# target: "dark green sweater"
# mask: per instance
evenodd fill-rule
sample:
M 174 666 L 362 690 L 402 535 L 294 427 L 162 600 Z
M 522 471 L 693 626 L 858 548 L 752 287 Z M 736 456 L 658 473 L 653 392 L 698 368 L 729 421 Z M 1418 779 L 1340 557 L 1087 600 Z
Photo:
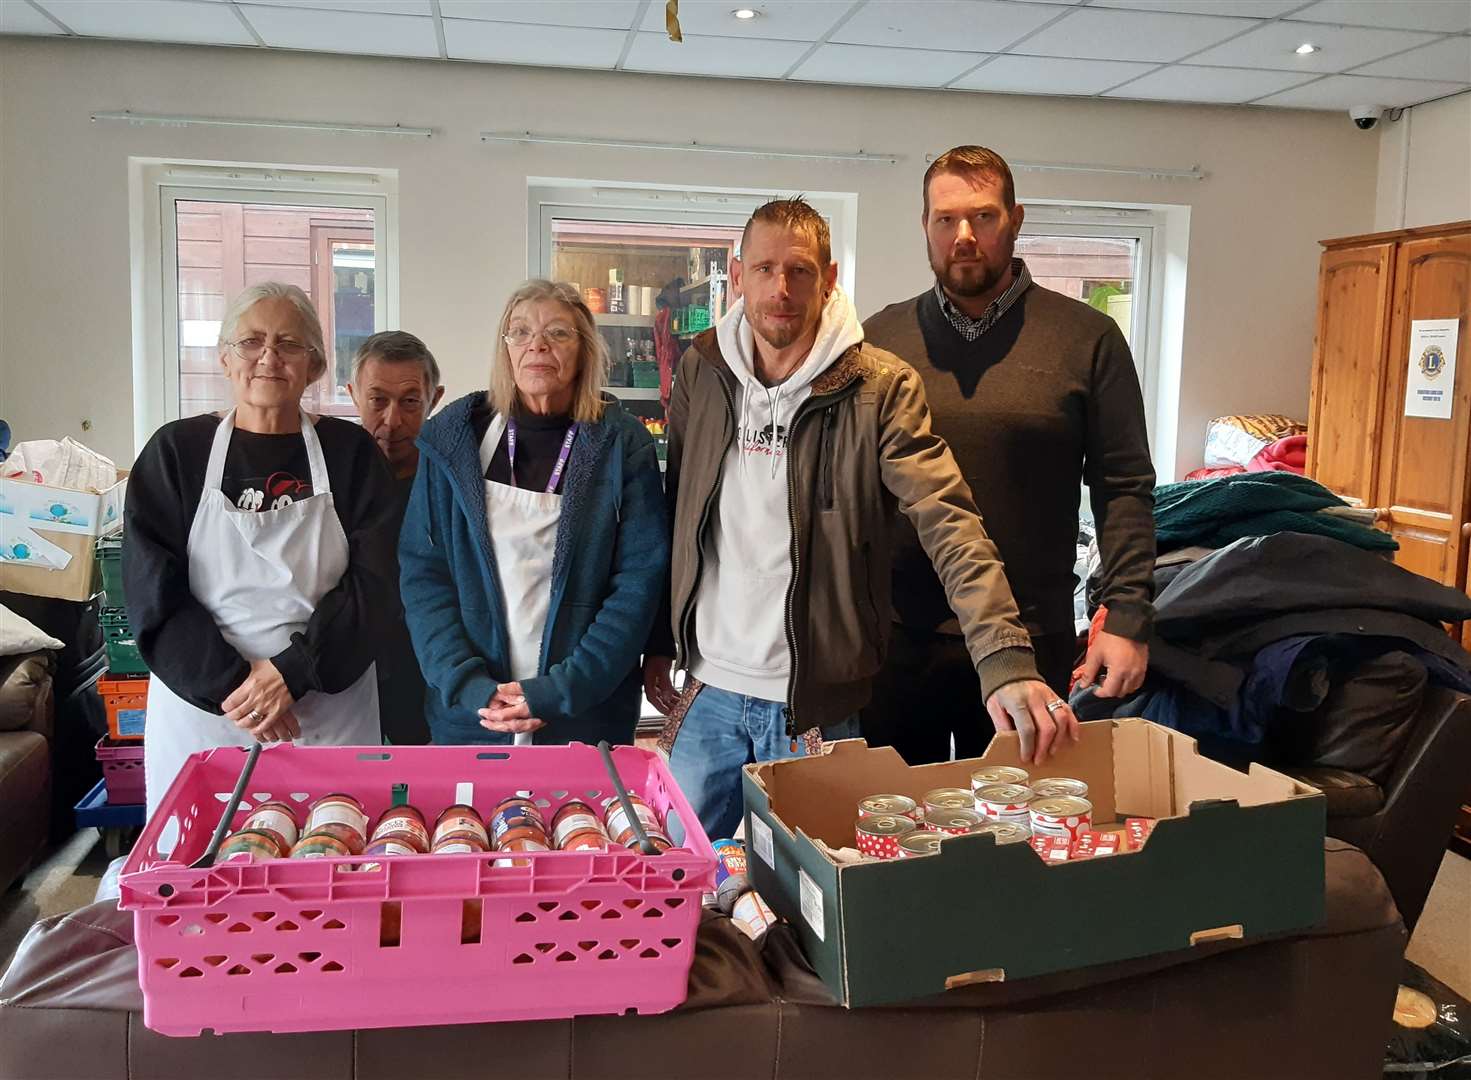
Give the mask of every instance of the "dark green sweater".
M 1024 621 L 1032 635 L 1073 632 L 1072 604 L 1081 483 L 1088 483 L 1102 559 L 1102 603 L 1108 607 L 1107 631 L 1145 641 L 1152 619 L 1152 580 L 1155 551 L 1152 511 L 1155 477 L 1148 448 L 1142 396 L 1128 346 L 1113 320 L 1085 304 L 1034 284 L 975 342 L 967 342 L 946 320 L 932 289 L 913 299 L 888 306 L 865 322 L 866 339 L 911 363 L 923 377 L 935 429 L 950 444 L 1002 557 Z M 911 628 L 952 630 L 954 621 L 931 565 L 906 518 L 896 514 L 893 576 L 896 619 Z

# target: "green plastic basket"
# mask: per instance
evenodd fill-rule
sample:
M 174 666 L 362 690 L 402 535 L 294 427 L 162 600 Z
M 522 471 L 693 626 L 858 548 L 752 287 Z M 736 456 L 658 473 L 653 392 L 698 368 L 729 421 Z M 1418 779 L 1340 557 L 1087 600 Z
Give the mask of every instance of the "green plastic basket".
M 643 361 L 637 361 L 632 364 L 632 386 L 638 388 L 659 388 L 660 384 L 659 368 L 657 362 Z
M 100 571 L 101 588 L 104 595 L 102 602 L 106 607 L 121 607 L 125 602 L 122 573 L 122 538 L 116 535 L 101 538 L 96 541 L 95 552 Z
M 148 673 L 148 669 L 140 654 L 130 626 L 125 607 L 106 607 L 99 611 L 99 621 L 102 631 L 109 670 L 118 675 L 140 675 Z

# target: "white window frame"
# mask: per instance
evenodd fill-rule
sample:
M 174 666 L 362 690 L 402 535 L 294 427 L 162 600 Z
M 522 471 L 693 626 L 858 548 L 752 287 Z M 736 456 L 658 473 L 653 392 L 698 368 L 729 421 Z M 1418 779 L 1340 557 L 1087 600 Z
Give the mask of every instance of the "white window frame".
M 130 158 L 134 422 L 135 454 L 160 425 L 179 418 L 177 217 L 173 205 L 178 201 L 207 201 L 364 208 L 374 210 L 375 290 L 374 317 L 375 331 L 399 325 L 397 170 L 315 170 L 259 164 Z
M 765 189 L 709 188 L 690 189 L 668 185 L 536 177 L 528 177 L 528 273 L 545 277 L 551 273 L 553 219 L 611 222 L 645 222 L 676 225 L 691 218 L 702 223 L 743 227 L 757 207 L 784 194 Z M 839 283 L 852 300 L 856 275 L 857 193 L 840 192 L 807 192 L 803 198 L 829 222 L 832 254 L 839 267 Z

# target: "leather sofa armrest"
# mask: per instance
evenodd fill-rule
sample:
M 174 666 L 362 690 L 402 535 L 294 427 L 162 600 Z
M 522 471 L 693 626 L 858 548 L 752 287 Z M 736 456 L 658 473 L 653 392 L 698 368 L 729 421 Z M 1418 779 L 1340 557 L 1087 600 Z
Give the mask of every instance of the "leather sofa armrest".
M 0 732 L 33 731 L 50 741 L 53 737 L 54 713 L 53 680 L 55 668 L 55 656 L 47 651 L 0 657 Z

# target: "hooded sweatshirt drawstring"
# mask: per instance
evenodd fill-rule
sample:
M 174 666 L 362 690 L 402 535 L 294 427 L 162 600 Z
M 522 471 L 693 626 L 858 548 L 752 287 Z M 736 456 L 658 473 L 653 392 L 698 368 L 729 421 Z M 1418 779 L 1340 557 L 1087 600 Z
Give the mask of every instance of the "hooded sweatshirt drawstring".
M 863 341 L 863 331 L 852 305 L 840 288 L 825 303 L 813 348 L 786 380 L 769 388 L 756 376 L 756 338 L 745 316 L 745 299 L 738 301 L 715 328 L 722 357 L 739 383 L 738 436 L 724 460 L 717 511 L 704 542 L 707 556 L 696 596 L 693 675 L 713 685 L 769 700 L 784 701 L 791 662 L 784 625 L 786 596 L 791 580 L 791 526 L 788 485 L 781 460 L 789 450 L 794 419 L 811 392 L 811 384 L 846 351 Z M 746 458 L 762 451 L 771 456 L 767 472 L 749 468 Z M 757 431 L 769 431 L 769 440 L 761 441 Z

